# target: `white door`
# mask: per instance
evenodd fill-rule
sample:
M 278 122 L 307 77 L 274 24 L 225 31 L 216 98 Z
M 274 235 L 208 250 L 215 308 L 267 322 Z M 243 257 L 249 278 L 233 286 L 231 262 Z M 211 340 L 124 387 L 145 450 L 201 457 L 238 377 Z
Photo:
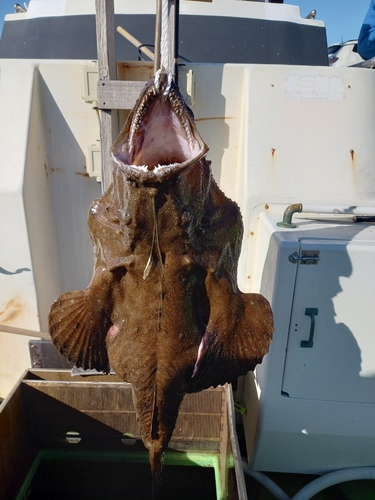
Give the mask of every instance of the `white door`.
M 305 239 L 300 242 L 300 252 L 297 258 L 297 272 L 285 362 L 282 389 L 284 395 L 293 398 L 334 401 L 359 402 L 375 403 L 375 241 L 358 241 Z M 314 266 L 314 260 L 307 262 L 300 257 L 305 253 L 319 255 L 319 259 Z

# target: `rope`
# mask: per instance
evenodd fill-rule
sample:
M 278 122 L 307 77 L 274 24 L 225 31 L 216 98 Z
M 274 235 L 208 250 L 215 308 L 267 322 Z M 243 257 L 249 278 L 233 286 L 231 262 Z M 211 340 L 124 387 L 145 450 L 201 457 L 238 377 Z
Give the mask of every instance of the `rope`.
M 161 0 L 161 43 L 160 47 L 161 59 L 160 69 L 156 72 L 154 85 L 158 92 L 160 92 L 161 79 L 160 78 L 162 73 L 165 73 L 167 76 L 167 83 L 163 93 L 163 95 L 168 95 L 171 87 L 172 81 L 173 76 L 172 75 L 171 69 L 169 66 L 169 25 L 168 4 L 168 0 Z
M 162 8 L 161 31 L 161 68 L 167 71 L 170 70 L 169 65 L 169 33 L 168 4 L 168 0 L 162 0 Z

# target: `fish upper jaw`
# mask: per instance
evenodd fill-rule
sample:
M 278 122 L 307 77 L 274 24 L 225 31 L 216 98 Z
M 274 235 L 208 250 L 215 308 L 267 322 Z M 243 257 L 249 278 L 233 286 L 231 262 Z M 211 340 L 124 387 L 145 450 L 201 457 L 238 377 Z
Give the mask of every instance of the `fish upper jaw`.
M 173 82 L 167 96 L 163 93 L 166 75 L 162 74 L 160 87 L 156 89 L 153 77 L 146 85 L 118 137 L 111 148 L 111 156 L 114 161 L 125 173 L 129 179 L 141 182 L 163 182 L 187 169 L 205 156 L 209 150 L 201 137 L 195 124 L 193 114 L 184 101 L 177 87 Z

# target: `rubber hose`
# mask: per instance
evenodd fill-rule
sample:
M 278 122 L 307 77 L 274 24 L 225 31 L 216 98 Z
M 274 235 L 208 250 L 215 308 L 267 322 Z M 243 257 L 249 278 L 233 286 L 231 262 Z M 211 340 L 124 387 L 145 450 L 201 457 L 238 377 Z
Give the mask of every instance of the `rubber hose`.
M 268 491 L 274 495 L 277 500 L 291 500 L 289 496 L 273 481 L 265 474 L 261 472 L 251 470 L 243 459 L 242 463 L 244 472 L 248 475 L 254 479 L 267 489 Z
M 314 480 L 300 490 L 296 495 L 292 497 L 292 500 L 309 500 L 316 494 L 331 486 L 341 483 L 356 480 L 375 480 L 375 467 L 358 467 L 356 468 L 343 469 L 326 474 Z

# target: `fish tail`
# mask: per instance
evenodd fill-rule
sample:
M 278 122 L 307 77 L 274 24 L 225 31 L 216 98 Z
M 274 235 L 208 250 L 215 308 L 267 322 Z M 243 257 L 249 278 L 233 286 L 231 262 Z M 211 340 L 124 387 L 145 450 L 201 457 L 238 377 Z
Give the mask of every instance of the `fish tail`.
M 152 500 L 160 500 L 162 497 L 162 473 L 164 462 L 164 453 L 160 449 L 156 449 L 153 445 L 149 451 L 149 459 L 151 468 L 152 490 Z

